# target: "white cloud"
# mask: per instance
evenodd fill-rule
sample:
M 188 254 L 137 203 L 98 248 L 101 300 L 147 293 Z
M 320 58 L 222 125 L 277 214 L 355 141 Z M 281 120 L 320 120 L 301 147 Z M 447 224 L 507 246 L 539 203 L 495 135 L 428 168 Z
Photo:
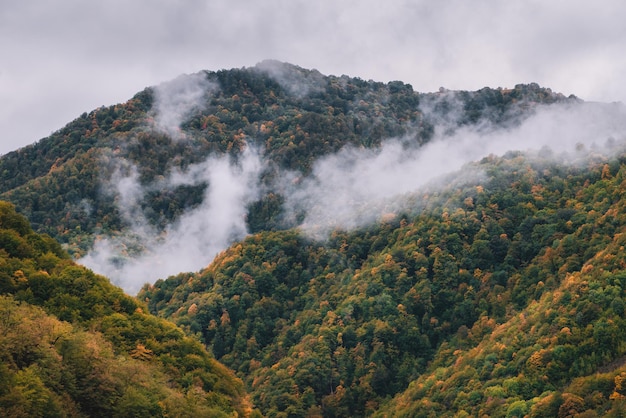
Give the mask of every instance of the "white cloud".
M 543 153 L 544 158 L 552 155 L 562 161 L 573 163 L 587 160 L 589 149 L 602 151 L 610 138 L 621 142 L 626 141 L 626 108 L 622 105 L 608 105 L 576 103 L 538 107 L 533 115 L 518 126 L 505 128 L 483 124 L 461 128 L 448 137 L 445 129 L 436 129 L 437 136 L 423 147 L 416 148 L 399 139 L 387 140 L 379 150 L 346 148 L 336 154 L 321 158 L 314 164 L 312 176 L 295 183 L 286 175 L 287 182 L 283 186 L 287 191 L 286 205 L 291 219 L 304 211 L 306 215 L 301 227 L 310 236 L 322 239 L 334 228 L 349 229 L 358 228 L 379 220 L 386 214 L 401 211 L 414 211 L 415 202 L 406 200 L 407 194 L 418 192 L 424 186 L 434 187 L 444 176 L 457 172 L 457 182 L 478 183 L 484 179 L 479 172 L 463 169 L 465 165 L 489 155 L 502 155 L 509 151 L 519 151 L 534 154 L 549 149 L 551 153 Z M 582 147 L 583 153 L 576 151 Z
M 247 233 L 245 220 L 247 204 L 257 197 L 259 176 L 262 166 L 259 154 L 248 147 L 236 162 L 227 157 L 211 157 L 202 163 L 190 166 L 186 171 L 175 171 L 157 185 L 140 186 L 135 168 L 126 165 L 126 175 L 116 174 L 109 183 L 123 217 L 131 226 L 129 231 L 122 236 L 101 238 L 88 255 L 80 259 L 80 263 L 106 276 L 130 293 L 135 294 L 143 284 L 184 271 L 195 271 L 209 264 L 215 256 L 233 242 L 243 238 Z M 197 207 L 189 210 L 164 231 L 159 232 L 149 225 L 143 214 L 139 203 L 152 188 L 173 188 L 181 184 L 196 185 L 203 183 L 208 184 L 202 203 Z M 129 257 L 132 246 L 140 248 L 143 252 Z
M 466 165 L 491 154 L 502 155 L 508 151 L 539 152 L 573 163 L 586 161 L 589 150 L 601 150 L 611 137 L 618 143 L 626 142 L 626 109 L 624 105 L 572 102 L 534 107 L 530 117 L 517 124 L 493 125 L 486 121 L 476 125 L 450 129 L 458 121 L 460 109 L 449 96 L 452 110 L 447 119 L 434 119 L 432 110 L 425 113 L 436 125 L 434 139 L 419 148 L 408 138 L 389 138 L 377 149 L 347 147 L 334 154 L 323 157 L 315 162 L 310 176 L 302 178 L 297 173 L 281 172 L 274 187 L 285 195 L 286 221 L 292 222 L 304 213 L 300 228 L 312 238 L 323 239 L 335 228 L 351 230 L 376 222 L 388 214 L 420 210 L 415 197 L 425 187 L 441 187 L 441 181 L 451 181 L 450 174 L 456 173 L 455 183 L 479 184 L 485 176 L 474 168 L 468 169 Z M 100 239 L 81 263 L 107 276 L 130 293 L 134 293 L 145 283 L 184 271 L 198 271 L 210 263 L 215 255 L 247 234 L 245 218 L 248 204 L 259 198 L 262 190 L 259 178 L 266 166 L 256 151 L 248 147 L 236 161 L 226 156 L 209 158 L 204 162 L 192 165 L 183 170 L 171 168 L 152 184 L 140 185 L 138 169 L 127 161 L 111 156 L 108 163 L 117 165 L 103 189 L 113 196 L 121 214 L 131 229 L 123 235 Z M 188 210 L 164 230 L 158 232 L 147 220 L 141 204 L 147 194 L 156 190 L 173 190 L 180 185 L 208 185 L 200 205 Z M 144 250 L 138 255 L 132 253 L 134 247 Z
M 152 107 L 152 113 L 154 113 L 154 119 L 155 127 L 175 140 L 184 138 L 184 134 L 180 126 L 195 112 L 203 110 L 208 100 L 208 96 L 218 89 L 218 86 L 208 80 L 204 73 L 196 73 L 196 74 L 180 76 L 168 82 L 160 84 L 154 88 L 154 103 Z
M 297 68 L 275 60 L 265 60 L 255 66 L 255 69 L 264 73 L 275 80 L 279 85 L 291 95 L 302 98 L 310 94 L 322 91 L 326 88 L 326 83 L 322 74 L 316 71 L 305 74 Z

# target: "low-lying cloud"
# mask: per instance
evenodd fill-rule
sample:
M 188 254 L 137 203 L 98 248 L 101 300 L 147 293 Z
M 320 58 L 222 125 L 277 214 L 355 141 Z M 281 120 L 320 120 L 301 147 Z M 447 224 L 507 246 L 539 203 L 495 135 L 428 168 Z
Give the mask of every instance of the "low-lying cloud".
M 194 112 L 202 110 L 207 102 L 207 98 L 219 87 L 207 79 L 206 74 L 202 73 L 183 75 L 154 87 L 154 102 L 152 108 L 155 128 L 175 140 L 181 139 L 185 137 L 184 133 L 181 129 L 181 124 L 185 122 Z
M 536 108 L 533 115 L 516 127 L 502 128 L 492 125 L 467 126 L 456 130 L 452 135 L 445 134 L 445 129 L 436 129 L 438 133 L 433 140 L 419 148 L 401 139 L 390 139 L 377 150 L 345 148 L 336 154 L 321 158 L 314 165 L 311 176 L 295 182 L 291 180 L 285 184 L 287 216 L 292 220 L 299 214 L 306 213 L 300 228 L 311 237 L 323 238 L 334 229 L 354 229 L 379 220 L 386 214 L 412 209 L 406 207 L 409 202 L 400 198 L 427 185 L 431 186 L 439 179 L 448 174 L 457 172 L 457 181 L 468 183 L 479 182 L 485 177 L 463 166 L 489 155 L 502 155 L 509 151 L 542 152 L 542 158 L 552 155 L 562 161 L 573 163 L 587 161 L 590 152 L 612 152 L 607 148 L 614 140 L 626 138 L 626 111 L 621 104 L 567 103 Z
M 446 175 L 457 172 L 456 178 L 463 182 L 478 183 L 482 180 L 481 173 L 463 168 L 469 163 L 490 155 L 502 155 L 509 151 L 537 152 L 558 157 L 560 161 L 585 161 L 590 150 L 602 150 L 606 144 L 626 139 L 626 112 L 622 104 L 568 103 L 536 107 L 531 116 L 514 126 L 502 127 L 486 123 L 458 128 L 451 133 L 444 122 L 435 129 L 435 137 L 421 148 L 407 137 L 389 139 L 376 149 L 347 147 L 335 154 L 318 159 L 309 175 L 303 178 L 299 173 L 281 172 L 275 184 L 262 186 L 281 192 L 285 199 L 285 220 L 293 224 L 294 220 L 301 219 L 299 226 L 304 233 L 313 238 L 324 239 L 335 228 L 347 230 L 361 227 L 380 220 L 385 214 L 415 209 L 404 196 L 417 193 L 424 186 L 432 187 Z M 140 185 L 137 168 L 121 159 L 110 184 L 121 214 L 131 226 L 131 234 L 123 237 L 109 237 L 97 241 L 92 252 L 79 261 L 94 270 L 107 276 L 130 293 L 136 293 L 144 283 L 186 271 L 198 271 L 210 263 L 216 254 L 247 235 L 245 216 L 248 206 L 262 195 L 260 176 L 267 167 L 259 152 L 248 146 L 236 161 L 226 156 L 214 156 L 202 163 L 190 166 L 183 170 L 172 169 L 157 183 L 145 186 Z M 158 231 L 151 226 L 142 212 L 141 201 L 150 190 L 172 189 L 178 186 L 208 184 L 201 205 L 188 210 L 164 230 Z M 202 97 L 194 90 L 204 82 L 196 78 L 188 80 L 194 87 L 187 89 L 187 82 L 171 90 L 173 98 L 162 97 L 154 106 L 159 126 L 171 135 L 181 138 L 180 124 Z M 143 252 L 135 256 L 128 256 L 133 245 L 143 248 Z M 190 97 L 194 105 L 189 107 L 184 97 Z
M 173 188 L 179 185 L 189 185 L 208 184 L 201 204 L 183 214 L 178 220 L 163 231 L 156 231 L 143 216 L 139 202 L 156 185 L 140 186 L 135 168 L 127 167 L 126 175 L 117 174 L 114 193 L 123 217 L 131 225 L 129 233 L 123 236 L 103 238 L 96 242 L 92 251 L 79 261 L 84 265 L 106 276 L 132 294 L 136 293 L 143 284 L 186 271 L 195 271 L 209 264 L 217 254 L 233 242 L 246 236 L 246 206 L 257 198 L 258 188 L 257 183 L 262 166 L 259 154 L 249 146 L 236 162 L 227 156 L 209 158 L 203 163 L 191 166 L 185 171 L 175 171 L 159 183 L 159 188 Z M 138 246 L 142 251 L 137 255 L 129 258 L 129 247 Z
M 280 86 L 290 94 L 296 97 L 301 98 L 313 93 L 322 92 L 326 86 L 326 82 L 323 75 L 315 70 L 308 72 L 303 72 L 298 67 L 273 60 L 264 60 L 254 67 L 256 70 L 266 74 L 276 81 Z

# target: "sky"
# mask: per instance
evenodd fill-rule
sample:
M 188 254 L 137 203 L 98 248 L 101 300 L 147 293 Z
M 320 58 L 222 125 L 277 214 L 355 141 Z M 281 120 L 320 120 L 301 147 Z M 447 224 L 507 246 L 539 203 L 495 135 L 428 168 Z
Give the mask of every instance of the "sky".
M 555 91 L 593 101 L 626 101 L 626 53 L 626 2 L 619 0 L 586 1 L 574 0 L 445 0 L 317 0 L 108 0 L 90 3 L 83 0 L 0 0 L 0 155 L 42 139 L 82 114 L 98 107 L 124 102 L 146 87 L 197 71 L 250 67 L 266 59 L 274 59 L 317 70 L 326 75 L 346 75 L 385 82 L 399 80 L 410 83 L 416 91 L 429 92 L 442 88 L 474 90 L 484 87 L 511 87 L 519 83 L 536 82 Z

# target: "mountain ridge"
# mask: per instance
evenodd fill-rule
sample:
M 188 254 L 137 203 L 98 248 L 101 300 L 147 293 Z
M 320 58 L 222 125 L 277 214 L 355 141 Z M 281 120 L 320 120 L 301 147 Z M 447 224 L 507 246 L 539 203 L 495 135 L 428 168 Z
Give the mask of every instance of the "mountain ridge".
M 314 159 L 335 152 L 349 144 L 377 148 L 384 138 L 413 135 L 409 141 L 418 145 L 429 142 L 436 123 L 451 132 L 459 126 L 486 120 L 502 123 L 501 119 L 516 121 L 516 102 L 551 103 L 570 99 L 534 84 L 517 86 L 510 90 L 483 89 L 475 92 L 414 93 L 411 86 L 400 82 L 380 83 L 342 76 L 327 76 L 292 65 L 269 61 L 250 68 L 204 72 L 182 77 L 164 85 L 173 85 L 173 102 L 185 99 L 187 84 L 209 91 L 214 96 L 200 98 L 206 108 L 198 113 L 194 107 L 180 128 L 193 140 L 172 141 L 155 126 L 154 94 L 158 86 L 144 90 L 125 103 L 97 109 L 81 116 L 49 137 L 0 158 L 0 197 L 13 202 L 27 215 L 35 227 L 70 245 L 68 249 L 77 256 L 84 255 L 87 247 L 69 238 L 76 226 L 91 233 L 102 223 L 104 228 L 122 229 L 128 227 L 128 222 L 111 203 L 110 197 L 99 185 L 104 181 L 110 181 L 117 167 L 99 162 L 123 158 L 136 165 L 143 185 L 177 165 L 183 169 L 189 164 L 197 163 L 211 154 L 236 153 L 245 146 L 244 138 L 262 146 L 264 155 L 271 163 L 283 168 L 309 171 Z M 151 224 L 161 228 L 198 203 L 189 193 L 196 194 L 205 188 L 201 183 L 186 189 L 174 190 L 174 198 L 155 193 L 141 201 Z M 281 222 L 275 208 L 281 205 L 280 190 L 272 192 L 252 204 L 261 209 L 249 213 L 251 231 L 266 229 L 266 224 L 278 226 Z M 304 95 L 290 87 L 300 80 L 318 82 Z M 429 105 L 440 120 L 430 122 L 419 107 L 420 100 Z M 51 198 L 33 198 L 33 190 L 45 196 L 45 189 L 57 189 L 62 202 Z M 56 219 L 70 218 L 63 227 L 48 217 L 53 214 Z M 264 181 L 278 175 L 271 167 L 264 175 Z M 66 181 L 79 173 L 88 175 L 81 181 Z M 85 208 L 94 209 L 89 217 L 99 220 L 95 222 L 86 219 Z M 276 111 L 276 102 L 279 98 L 283 104 Z M 60 185 L 57 176 L 66 179 Z

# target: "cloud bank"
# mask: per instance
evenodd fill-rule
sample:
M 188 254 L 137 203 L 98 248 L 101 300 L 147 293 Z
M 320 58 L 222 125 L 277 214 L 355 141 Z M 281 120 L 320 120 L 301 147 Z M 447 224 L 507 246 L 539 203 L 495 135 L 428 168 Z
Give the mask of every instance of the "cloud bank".
M 131 226 L 129 234 L 123 236 L 103 238 L 96 242 L 92 251 L 78 262 L 106 276 L 129 293 L 134 294 L 146 283 L 185 271 L 195 271 L 209 264 L 217 254 L 233 242 L 246 236 L 246 206 L 257 198 L 258 188 L 257 184 L 262 165 L 259 153 L 248 147 L 236 162 L 227 156 L 210 158 L 204 162 L 188 167 L 186 171 L 176 170 L 156 185 L 142 187 L 139 183 L 136 167 L 125 163 L 125 173 L 117 171 L 110 185 L 122 215 Z M 170 189 L 180 185 L 197 185 L 204 183 L 208 184 L 202 204 L 186 212 L 174 223 L 160 233 L 150 226 L 142 212 L 139 202 L 154 187 Z M 143 250 L 137 255 L 127 257 L 134 245 Z
M 436 187 L 437 181 L 449 174 L 457 172 L 457 183 L 479 183 L 483 178 L 481 174 L 463 167 L 488 155 L 503 155 L 510 150 L 532 153 L 542 152 L 544 158 L 551 155 L 563 162 L 584 163 L 591 151 L 610 153 L 612 141 L 626 139 L 626 108 L 618 104 L 570 103 L 537 107 L 533 115 L 518 126 L 506 128 L 483 124 L 461 128 L 447 136 L 447 126 L 438 126 L 434 140 L 418 148 L 402 139 L 389 139 L 377 150 L 346 148 L 336 154 L 321 158 L 314 165 L 312 175 L 295 183 L 292 179 L 284 184 L 289 219 L 293 219 L 299 214 L 306 213 L 300 228 L 311 237 L 322 238 L 335 228 L 354 229 L 378 221 L 387 214 L 411 209 L 402 197 L 425 186 Z
M 494 125 L 487 121 L 453 129 L 460 117 L 461 107 L 452 103 L 445 119 L 436 119 L 435 137 L 421 147 L 412 141 L 413 135 L 385 140 L 377 150 L 349 147 L 316 160 L 309 176 L 286 171 L 278 173 L 274 184 L 261 186 L 260 176 L 269 167 L 257 150 L 247 147 L 236 160 L 226 156 L 213 156 L 184 170 L 172 168 L 151 185 L 140 185 L 138 169 L 125 159 L 113 159 L 117 167 L 107 185 L 109 195 L 113 196 L 122 216 L 130 226 L 130 234 L 99 239 L 90 254 L 78 261 L 107 276 L 130 293 L 136 293 L 144 283 L 186 271 L 197 271 L 208 265 L 219 252 L 246 236 L 247 207 L 269 189 L 281 192 L 285 199 L 285 222 L 292 225 L 298 219 L 300 231 L 314 239 L 325 239 L 333 229 L 351 230 L 379 221 L 387 215 L 402 211 L 415 212 L 417 203 L 406 198 L 426 187 L 440 187 L 443 178 L 450 182 L 450 173 L 456 173 L 455 183 L 480 183 L 485 176 L 466 165 L 489 155 L 502 155 L 509 151 L 538 152 L 572 163 L 587 161 L 588 150 L 602 151 L 605 145 L 626 140 L 626 110 L 623 105 L 573 102 L 534 107 L 529 118 L 508 126 Z M 153 111 L 156 116 L 155 126 L 175 139 L 187 137 L 179 127 L 195 108 L 203 103 L 203 96 L 216 87 L 205 84 L 202 78 L 188 77 L 159 88 Z M 208 185 L 200 205 L 188 210 L 164 230 L 156 230 L 147 220 L 141 205 L 147 193 L 203 184 Z M 306 79 L 305 87 L 293 90 L 295 94 L 301 94 L 315 84 Z M 283 82 L 297 84 L 293 77 L 280 73 Z

